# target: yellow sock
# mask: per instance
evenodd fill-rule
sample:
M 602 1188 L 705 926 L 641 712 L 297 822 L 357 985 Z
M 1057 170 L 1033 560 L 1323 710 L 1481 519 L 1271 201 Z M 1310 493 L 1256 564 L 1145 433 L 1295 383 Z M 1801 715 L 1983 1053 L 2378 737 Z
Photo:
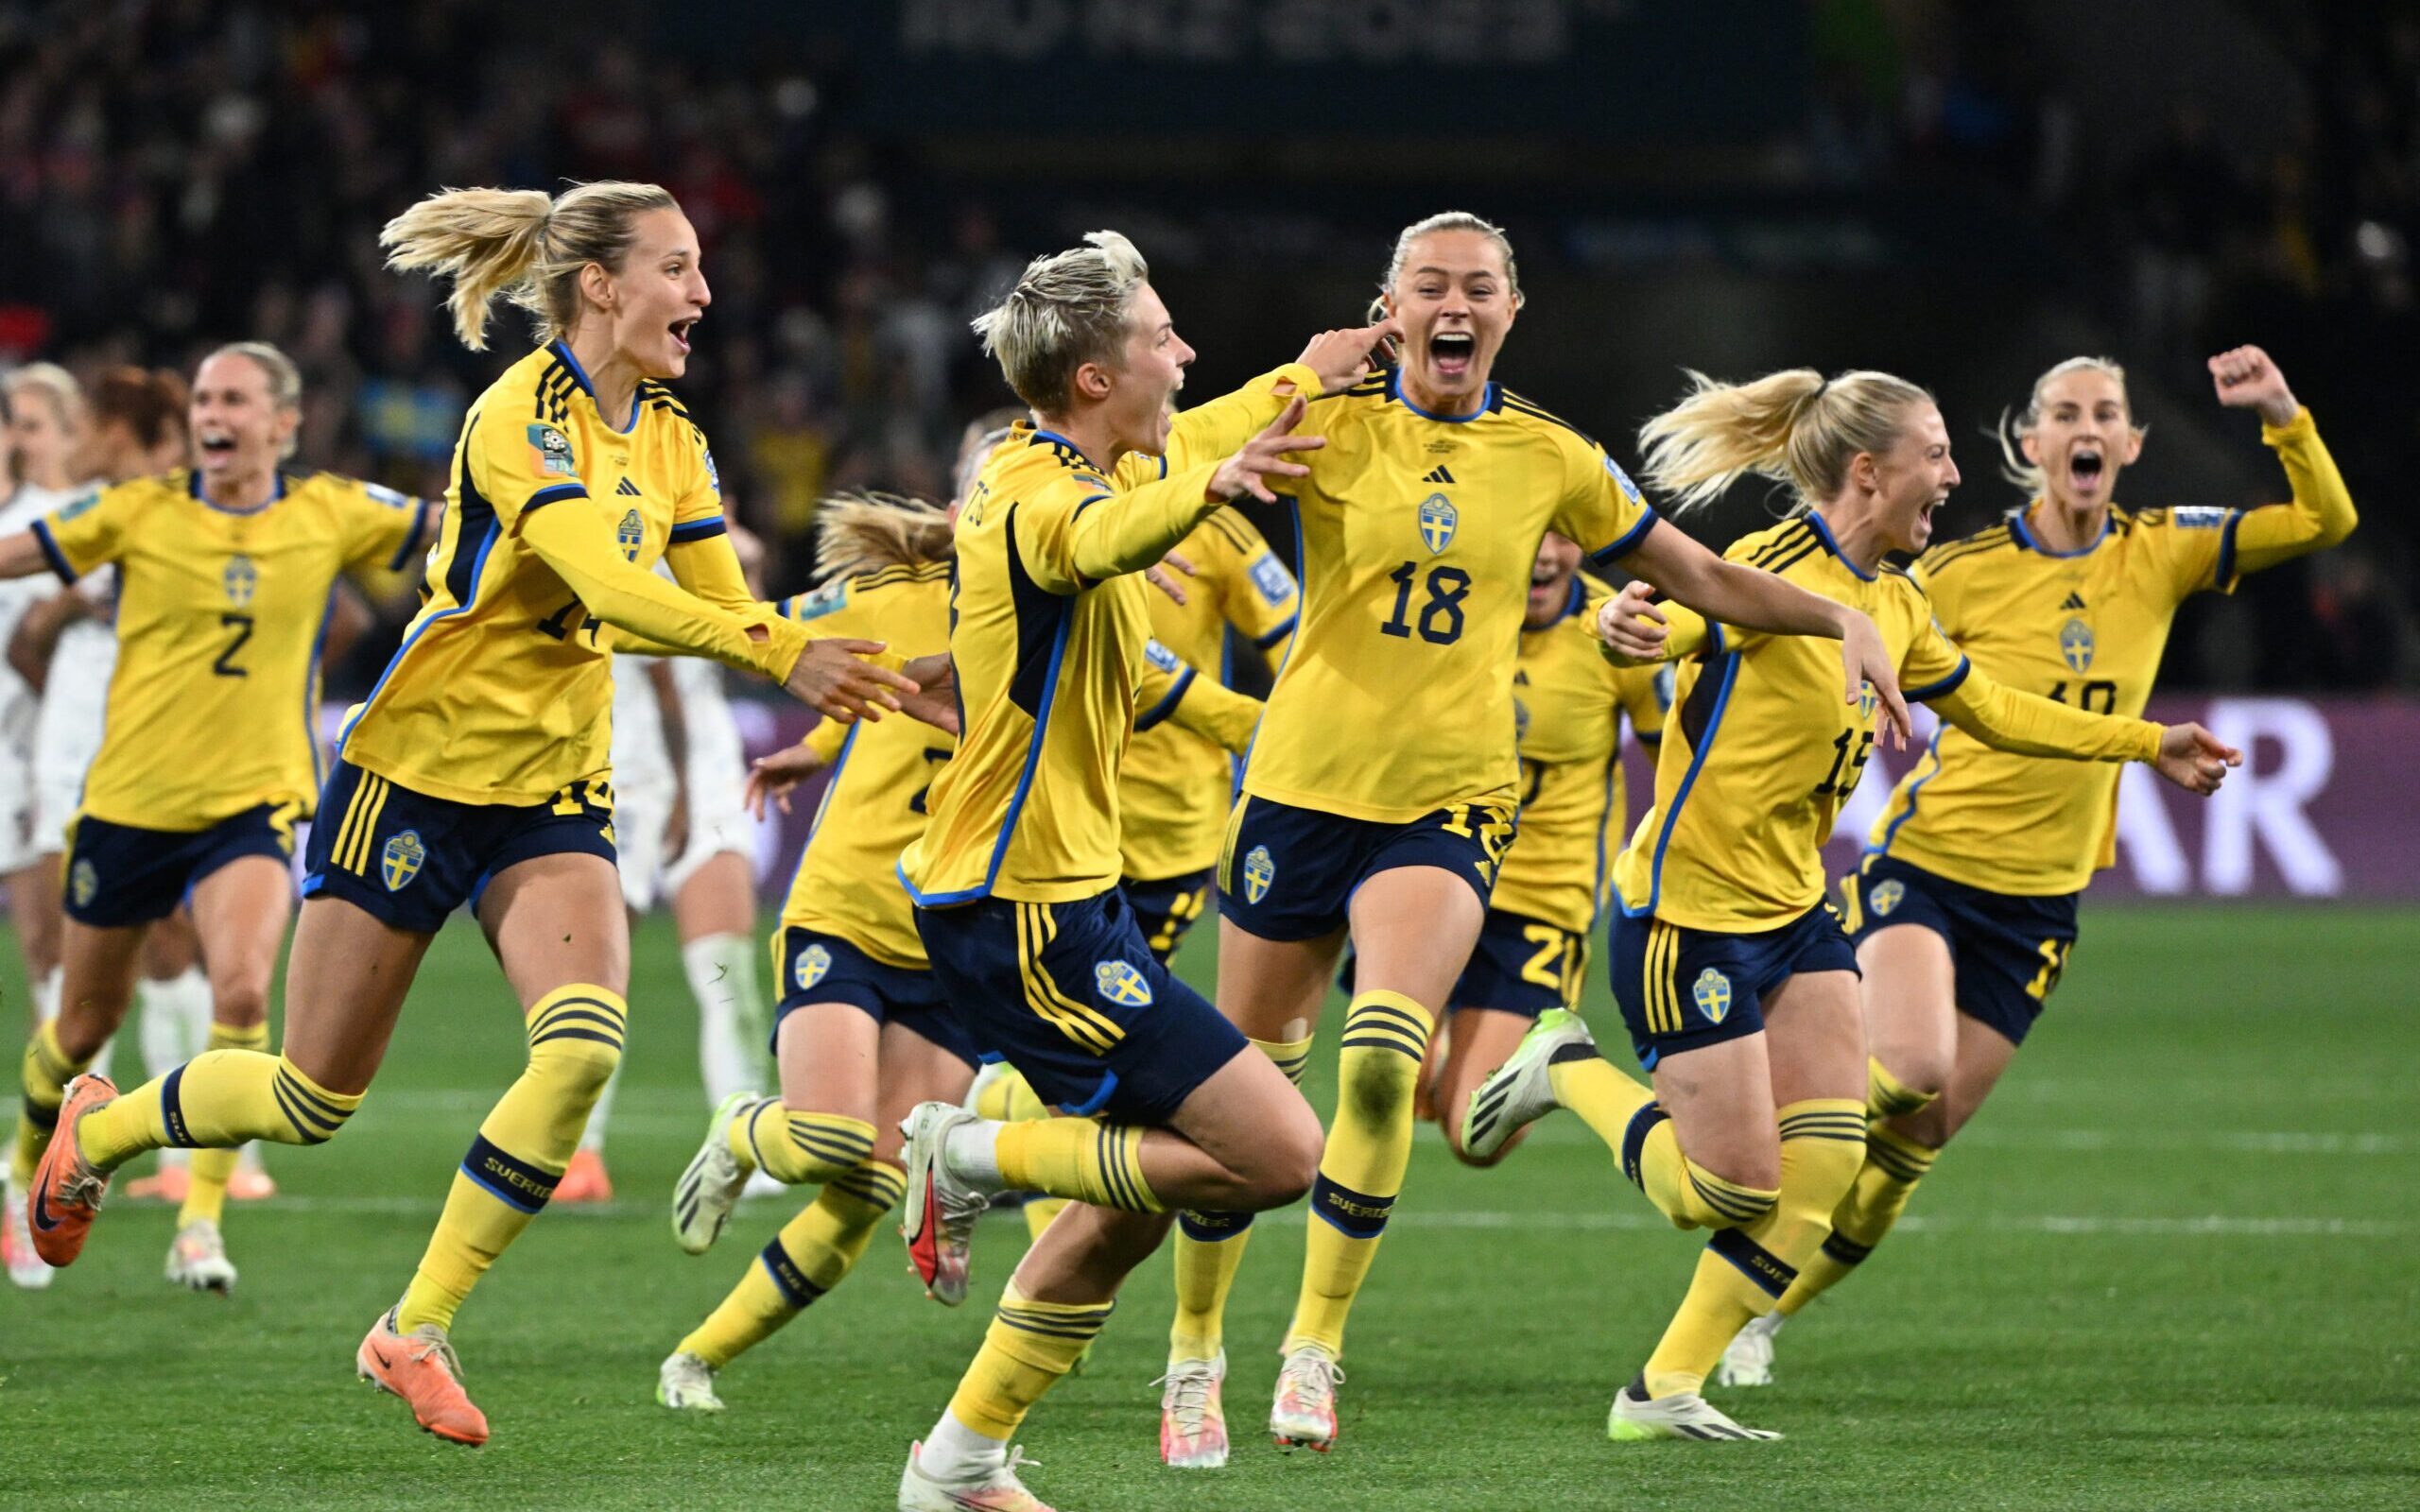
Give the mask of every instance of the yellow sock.
M 1223 1312 L 1251 1237 L 1252 1213 L 1188 1211 L 1181 1213 L 1173 1246 L 1176 1280 L 1176 1308 L 1170 1334 L 1170 1363 L 1215 1360 L 1222 1349 Z M 1305 1074 L 1312 1038 L 1288 1041 L 1251 1040 L 1298 1088 Z
M 198 1150 L 190 1160 L 188 1192 L 178 1217 L 179 1228 L 200 1219 L 216 1224 L 222 1218 L 227 1184 L 238 1162 L 240 1145 Z M 265 1052 L 269 1038 L 267 1022 L 238 1028 L 213 1022 L 208 1036 L 208 1050 L 240 1050 L 257 1054 Z
M 1789 1316 L 1851 1273 L 1895 1225 L 1918 1184 L 1930 1169 L 1940 1151 L 1919 1143 L 1877 1122 L 1868 1125 L 1864 1162 L 1833 1215 L 1832 1229 L 1777 1304 L 1776 1311 Z
M 870 1123 L 843 1115 L 791 1110 L 777 1098 L 766 1098 L 741 1109 L 729 1126 L 728 1145 L 745 1165 L 763 1170 L 786 1185 L 821 1183 L 871 1158 L 875 1131 Z
M 996 1122 L 1008 1122 L 1019 1116 L 1014 1110 L 1016 1095 L 1021 1089 L 1029 1100 L 1032 1096 L 1021 1074 L 1002 1064 L 997 1074 L 987 1080 L 977 1093 L 971 1108 L 980 1117 Z
M 949 1412 L 963 1426 L 1001 1442 L 1012 1436 L 1035 1402 L 1079 1361 L 1115 1309 L 1115 1300 L 1082 1304 L 1037 1302 L 1023 1297 L 1012 1281 L 1007 1287 L 982 1345 L 950 1401 Z
M 1697 1392 L 1731 1341 L 1748 1322 L 1772 1311 L 1829 1230 L 1831 1214 L 1855 1179 L 1864 1153 L 1864 1109 L 1860 1100 L 1810 1098 L 1779 1109 L 1781 1182 L 1778 1199 L 1768 1214 L 1746 1227 L 1718 1230 L 1700 1258 L 1690 1289 L 1643 1370 L 1644 1388 L 1651 1398 Z
M 1090 1119 L 1057 1117 L 1006 1124 L 998 1131 L 994 1157 L 1007 1188 L 1033 1191 L 1126 1211 L 1158 1213 L 1165 1208 L 1147 1184 L 1140 1166 L 1139 1148 L 1144 1130 L 1136 1126 L 1103 1124 Z
M 769 1242 L 724 1301 L 677 1347 L 718 1368 L 771 1334 L 841 1281 L 858 1262 L 884 1218 L 904 1192 L 905 1178 L 898 1167 L 867 1160 L 847 1174 L 848 1183 L 836 1177 Z
M 1938 1098 L 1940 1092 L 1916 1090 L 1900 1081 L 1876 1058 L 1869 1057 L 1868 1112 L 1872 1119 L 1887 1119 L 1906 1116 L 1921 1110 Z
M 1413 1130 L 1413 1097 L 1434 1020 L 1426 1008 L 1404 994 L 1378 989 L 1355 995 L 1340 1043 L 1338 1108 L 1309 1199 L 1316 1220 L 1308 1228 L 1303 1280 L 1283 1351 L 1317 1344 L 1340 1358 L 1346 1319 L 1372 1263 L 1408 1167 Z
M 1021 1074 L 1007 1069 L 986 1087 L 975 1108 L 980 1116 L 1001 1122 L 1034 1121 L 1051 1116 L 1049 1108 L 1041 1101 Z M 1067 1205 L 1067 1198 L 1038 1196 L 1028 1201 L 1023 1210 L 1030 1244 L 1039 1241 L 1043 1233 Z
M 83 1120 L 77 1130 L 84 1159 L 104 1169 L 112 1169 L 141 1152 L 168 1147 L 220 1148 L 260 1140 L 304 1146 L 327 1142 L 360 1108 L 365 1094 L 335 1092 L 321 1086 L 284 1057 L 241 1050 L 209 1051 L 164 1076 L 126 1093 Z
M 577 984 L 555 989 L 532 1007 L 526 1018 L 529 1053 L 526 1070 L 484 1121 L 452 1183 L 447 1203 L 397 1314 L 397 1328 L 406 1334 L 425 1322 L 450 1329 L 458 1308 L 486 1270 L 546 1203 L 576 1148 L 592 1108 L 619 1061 L 628 1009 L 621 996 L 596 985 Z
M 90 1061 L 78 1064 L 66 1056 L 58 1040 L 55 1019 L 43 1022 L 29 1040 L 21 1065 L 22 1104 L 12 1149 L 11 1175 L 15 1189 L 22 1193 L 30 1188 L 38 1165 L 55 1129 L 60 1109 L 63 1102 L 65 1084 L 89 1067 Z

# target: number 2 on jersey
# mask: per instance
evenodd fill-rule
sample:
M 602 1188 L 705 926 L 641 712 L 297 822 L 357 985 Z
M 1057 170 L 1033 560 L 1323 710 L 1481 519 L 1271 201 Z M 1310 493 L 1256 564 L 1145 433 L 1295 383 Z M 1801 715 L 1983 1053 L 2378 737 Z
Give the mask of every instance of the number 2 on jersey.
M 1416 620 L 1419 638 L 1434 644 L 1450 644 L 1460 639 L 1464 627 L 1463 602 L 1471 587 L 1471 576 L 1460 568 L 1442 566 L 1431 568 L 1426 577 L 1427 597 Z M 1408 638 L 1412 634 L 1410 605 L 1418 564 L 1407 560 L 1388 576 L 1396 586 L 1392 614 L 1380 628 L 1385 635 Z
M 235 663 L 235 658 L 251 637 L 255 624 L 254 615 L 228 612 L 220 615 L 221 627 L 232 630 L 232 636 L 213 662 L 215 675 L 233 678 L 248 678 L 248 669 Z

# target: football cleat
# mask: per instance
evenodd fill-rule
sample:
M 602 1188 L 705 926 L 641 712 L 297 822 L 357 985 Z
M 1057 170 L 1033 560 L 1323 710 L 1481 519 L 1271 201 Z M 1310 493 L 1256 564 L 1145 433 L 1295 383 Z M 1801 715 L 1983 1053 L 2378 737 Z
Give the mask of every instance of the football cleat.
M 153 1201 L 181 1206 L 188 1194 L 190 1183 L 190 1169 L 183 1161 L 172 1164 L 163 1162 L 152 1175 L 130 1180 L 124 1191 L 128 1200 Z M 231 1179 L 229 1195 L 233 1196 L 233 1183 Z
M 1606 1435 L 1616 1443 L 1669 1439 L 1689 1441 L 1779 1440 L 1781 1434 L 1741 1425 L 1692 1392 L 1648 1400 L 1635 1384 L 1624 1387 L 1614 1399 L 1608 1419 Z
M 1276 1383 L 1269 1429 L 1277 1447 L 1288 1450 L 1304 1446 L 1323 1453 L 1330 1451 L 1338 1435 L 1335 1391 L 1345 1376 L 1333 1355 L 1317 1345 L 1306 1345 L 1286 1355 Z
M 601 1152 L 582 1146 L 576 1150 L 551 1197 L 553 1203 L 601 1204 L 613 1201 L 614 1190 Z
M 675 1410 L 717 1413 L 725 1408 L 713 1387 L 717 1370 L 696 1354 L 683 1351 L 671 1354 L 660 1366 L 656 1398 L 661 1405 Z
M 1595 1050 L 1595 1041 L 1579 1015 L 1562 1008 L 1543 1011 L 1509 1059 L 1470 1094 L 1463 1125 L 1463 1148 L 1472 1158 L 1486 1159 L 1497 1153 L 1514 1133 L 1559 1106 L 1547 1072 L 1557 1053 L 1574 1044 Z
M 916 1271 L 932 1299 L 950 1307 L 961 1304 L 967 1293 L 971 1239 L 976 1222 L 988 1208 L 989 1194 L 952 1174 L 946 1160 L 947 1136 L 954 1127 L 977 1121 L 975 1115 L 950 1103 L 927 1102 L 917 1106 L 900 1126 L 908 1143 L 904 1155 L 907 1176 L 901 1231 Z
M 420 1325 L 407 1336 L 397 1332 L 395 1309 L 382 1314 L 356 1351 L 356 1369 L 363 1380 L 381 1391 L 400 1397 L 409 1405 L 418 1426 L 436 1436 L 470 1447 L 486 1443 L 490 1433 L 485 1416 L 468 1398 L 459 1382 L 460 1368 L 446 1331 L 432 1323 Z
M 109 1184 L 111 1174 L 95 1170 L 82 1158 L 75 1130 L 82 1117 L 115 1099 L 118 1091 L 107 1077 L 87 1072 L 67 1084 L 55 1135 L 43 1152 L 28 1199 L 28 1228 L 36 1255 L 55 1268 L 72 1263 L 81 1252 Z
M 758 1170 L 749 1176 L 741 1193 L 742 1200 L 786 1197 L 792 1189 L 769 1173 Z
M 0 1211 L 0 1263 L 4 1263 L 10 1281 L 21 1289 L 43 1289 L 51 1284 L 53 1270 L 34 1250 L 27 1217 L 27 1198 L 11 1185 L 5 1195 L 5 1210 Z
M 1221 1388 L 1226 1363 L 1222 1351 L 1215 1360 L 1172 1362 L 1161 1381 L 1165 1386 L 1162 1403 L 1161 1458 L 1169 1468 L 1212 1469 L 1228 1464 L 1229 1440 L 1221 1404 Z
M 257 1144 L 246 1144 L 240 1150 L 236 1169 L 230 1175 L 226 1194 L 231 1201 L 254 1202 L 273 1198 L 277 1193 L 277 1184 L 264 1168 Z
M 1772 1384 L 1775 1348 L 1773 1342 L 1787 1319 L 1775 1312 L 1750 1321 L 1726 1348 L 1717 1373 L 1718 1383 L 1729 1387 L 1753 1387 Z
M 197 1219 L 181 1227 L 172 1242 L 164 1272 L 168 1282 L 199 1292 L 231 1293 L 237 1279 L 236 1269 L 227 1258 L 223 1238 L 216 1223 L 207 1219 Z
M 1025 1487 L 1015 1471 L 1022 1466 L 1038 1466 L 1038 1462 L 1025 1458 L 1020 1448 L 1010 1448 L 1001 1465 L 980 1481 L 969 1483 L 943 1483 L 925 1474 L 921 1466 L 922 1441 L 912 1443 L 909 1458 L 901 1479 L 897 1500 L 898 1512 L 1055 1512 Z
M 715 1108 L 703 1142 L 675 1185 L 672 1207 L 672 1226 L 677 1244 L 688 1254 L 704 1254 L 717 1241 L 749 1181 L 752 1168 L 731 1150 L 730 1132 L 737 1114 L 758 1099 L 753 1091 L 736 1091 L 729 1095 Z

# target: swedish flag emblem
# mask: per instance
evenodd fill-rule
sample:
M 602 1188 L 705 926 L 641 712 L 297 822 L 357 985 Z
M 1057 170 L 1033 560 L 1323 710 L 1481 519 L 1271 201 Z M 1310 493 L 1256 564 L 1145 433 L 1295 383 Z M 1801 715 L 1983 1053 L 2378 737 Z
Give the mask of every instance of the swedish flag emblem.
M 80 907 L 89 905 L 97 891 L 97 873 L 90 859 L 78 859 L 71 869 L 70 885 L 74 901 Z
M 797 988 L 801 990 L 811 988 L 827 974 L 832 964 L 832 957 L 828 949 L 820 944 L 810 946 L 798 956 L 794 968 L 794 977 Z
M 1421 537 L 1432 554 L 1440 554 L 1451 544 L 1458 524 L 1458 511 L 1443 493 L 1433 493 L 1419 506 L 1418 522 Z
M 1711 1023 L 1720 1024 L 1727 1015 L 1732 1003 L 1733 991 L 1728 977 L 1716 969 L 1709 967 L 1702 971 L 1692 986 L 1692 997 L 1700 1012 Z
M 222 575 L 222 586 L 228 601 L 238 608 L 250 605 L 255 596 L 259 579 L 256 566 L 247 556 L 236 554 L 229 558 Z
M 406 830 L 391 837 L 383 848 L 381 858 L 382 879 L 390 892 L 400 891 L 415 878 L 426 857 L 425 849 L 416 831 Z
M 1148 1006 L 1153 1002 L 1153 995 L 1148 980 L 1133 964 L 1123 959 L 1111 958 L 1097 962 L 1094 972 L 1097 992 L 1104 1001 L 1131 1008 Z
M 1876 917 L 1886 917 L 1893 911 L 1905 895 L 1904 884 L 1894 879 L 1885 881 L 1874 888 L 1868 898 L 1869 906 Z
M 1247 902 L 1256 904 L 1263 899 L 1273 882 L 1274 872 L 1273 861 L 1265 846 L 1255 846 L 1246 856 L 1244 864 L 1244 878 Z
M 2059 632 L 2059 643 L 2062 658 L 2072 672 L 2083 674 L 2089 670 L 2093 662 L 2096 648 L 2095 637 L 2089 626 L 2080 618 L 2070 618 L 2064 623 Z
M 1860 683 L 1859 696 L 1860 716 L 1869 721 L 1874 717 L 1878 700 L 1876 691 L 1870 682 Z
M 624 552 L 627 559 L 633 562 L 643 543 L 644 532 L 641 517 L 635 508 L 627 510 L 617 528 L 617 543 Z

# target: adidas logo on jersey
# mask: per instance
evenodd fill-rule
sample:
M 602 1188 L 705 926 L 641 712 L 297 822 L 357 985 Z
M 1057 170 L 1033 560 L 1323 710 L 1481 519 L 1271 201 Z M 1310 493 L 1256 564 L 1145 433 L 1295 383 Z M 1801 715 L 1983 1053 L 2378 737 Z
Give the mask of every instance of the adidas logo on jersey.
M 2085 611 L 2087 607 L 2080 593 L 2071 592 L 2060 608 L 2068 611 Z
M 637 497 L 642 496 L 641 490 L 626 476 L 619 483 L 615 490 L 616 495 Z
M 1455 480 L 1446 467 L 1442 464 L 1424 476 L 1421 481 L 1436 484 L 1454 484 Z

